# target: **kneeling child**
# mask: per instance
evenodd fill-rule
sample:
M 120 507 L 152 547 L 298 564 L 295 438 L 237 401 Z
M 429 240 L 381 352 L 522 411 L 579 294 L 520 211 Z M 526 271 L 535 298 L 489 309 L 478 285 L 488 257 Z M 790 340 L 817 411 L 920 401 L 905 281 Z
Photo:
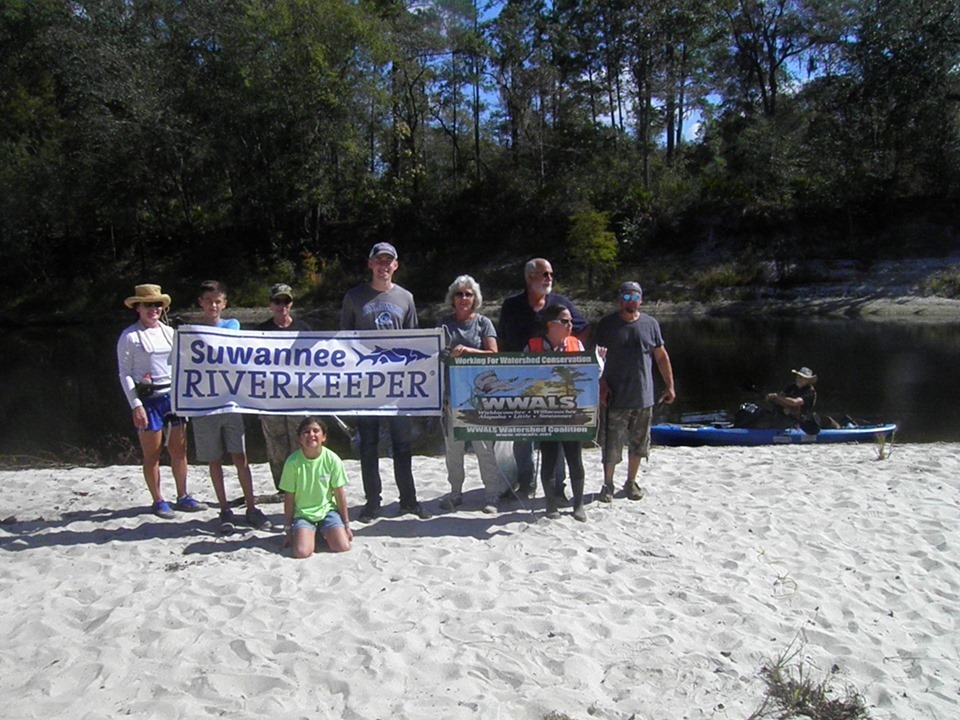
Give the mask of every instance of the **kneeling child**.
M 326 439 L 326 425 L 320 418 L 307 417 L 298 425 L 298 438 L 300 449 L 291 454 L 285 462 L 279 487 L 284 493 L 284 510 L 287 533 L 283 546 L 292 545 L 293 558 L 306 558 L 314 553 L 317 529 L 333 552 L 350 551 L 353 535 L 349 527 L 348 509 L 345 488 L 347 481 L 342 462 L 338 455 L 323 445 Z

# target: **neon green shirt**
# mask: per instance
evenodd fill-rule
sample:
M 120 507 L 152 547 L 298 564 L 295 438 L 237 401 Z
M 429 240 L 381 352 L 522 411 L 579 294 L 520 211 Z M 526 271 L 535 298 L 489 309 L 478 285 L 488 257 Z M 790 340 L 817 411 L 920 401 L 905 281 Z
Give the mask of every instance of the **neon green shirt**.
M 337 509 L 334 489 L 345 486 L 347 481 L 341 458 L 325 446 L 317 459 L 308 459 L 300 449 L 290 455 L 284 464 L 279 489 L 292 495 L 294 504 L 294 519 L 301 518 L 317 523 L 323 520 L 330 511 Z

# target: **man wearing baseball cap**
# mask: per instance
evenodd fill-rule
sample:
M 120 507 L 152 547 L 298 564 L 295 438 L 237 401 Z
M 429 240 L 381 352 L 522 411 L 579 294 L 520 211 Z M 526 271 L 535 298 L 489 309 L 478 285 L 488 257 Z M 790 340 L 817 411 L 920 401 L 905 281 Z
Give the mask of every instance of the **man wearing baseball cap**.
M 418 327 L 418 319 L 413 294 L 393 282 L 393 277 L 399 266 L 396 248 L 388 242 L 378 242 L 370 249 L 367 265 L 371 273 L 371 281 L 353 288 L 344 295 L 340 323 L 340 330 L 387 330 L 414 329 Z M 411 422 L 409 417 L 395 415 L 385 418 L 389 424 L 392 445 L 395 480 L 400 494 L 400 514 L 412 513 L 423 519 L 431 516 L 418 502 L 412 470 Z M 360 522 L 370 522 L 379 515 L 382 501 L 382 484 L 379 469 L 378 441 L 381 418 L 376 416 L 359 417 L 357 423 L 360 440 L 361 470 L 366 502 L 359 515 Z
M 652 366 L 656 364 L 665 386 L 659 397 L 659 402 L 672 403 L 676 398 L 672 368 L 657 320 L 640 311 L 642 290 L 638 282 L 629 281 L 622 283 L 618 291 L 619 310 L 605 317 L 599 322 L 595 336 L 597 347 L 605 349 L 605 364 L 600 386 L 602 441 L 602 459 L 604 470 L 604 484 L 599 498 L 601 502 L 612 502 L 614 494 L 614 477 L 616 465 L 622 461 L 623 444 L 628 446 L 627 480 L 623 491 L 632 500 L 641 500 L 643 493 L 636 480 L 642 458 L 649 458 L 650 432 L 655 393 Z
M 297 429 L 304 416 L 260 415 L 261 428 L 264 436 L 266 452 L 275 486 L 278 490 L 284 464 L 289 455 L 299 448 Z M 270 318 L 256 326 L 258 330 L 271 331 L 307 331 L 311 329 L 307 323 L 292 316 L 291 311 L 294 303 L 292 287 L 283 283 L 276 283 L 270 287 L 269 307 L 272 314 Z

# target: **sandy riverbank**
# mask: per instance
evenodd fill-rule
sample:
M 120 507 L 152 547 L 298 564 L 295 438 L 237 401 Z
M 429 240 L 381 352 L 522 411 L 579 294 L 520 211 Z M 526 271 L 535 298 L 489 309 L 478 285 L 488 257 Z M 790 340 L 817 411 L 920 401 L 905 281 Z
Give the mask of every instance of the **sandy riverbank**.
M 960 715 L 960 530 L 960 444 L 898 445 L 883 462 L 872 445 L 747 448 L 656 448 L 643 477 L 644 500 L 588 505 L 589 523 L 544 520 L 540 499 L 493 516 L 480 514 L 481 494 L 474 470 L 463 510 L 425 520 L 392 517 L 397 495 L 385 462 L 385 518 L 357 529 L 353 552 L 295 561 L 281 553 L 277 533 L 251 531 L 225 538 L 215 534 L 215 511 L 163 521 L 145 513 L 146 496 L 138 466 L 0 471 L 0 635 L 0 718 L 212 717 L 417 718 L 607 718 L 614 719 L 747 718 L 763 696 L 759 667 L 801 640 L 806 671 L 859 689 L 875 718 L 948 718 Z M 434 510 L 446 484 L 442 457 L 416 457 L 414 466 L 421 498 Z M 358 462 L 347 461 L 352 507 L 362 503 Z M 206 500 L 212 495 L 204 470 L 191 467 L 192 490 Z M 590 491 L 599 476 L 599 454 L 585 452 Z M 253 467 L 259 491 L 271 489 L 267 466 Z M 280 521 L 280 505 L 263 506 Z

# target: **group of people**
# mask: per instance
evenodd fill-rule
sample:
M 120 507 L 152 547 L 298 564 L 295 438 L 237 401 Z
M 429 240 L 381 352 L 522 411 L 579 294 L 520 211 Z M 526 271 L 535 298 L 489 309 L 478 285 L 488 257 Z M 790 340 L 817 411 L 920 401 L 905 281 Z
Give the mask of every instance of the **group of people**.
M 624 282 L 618 289 L 618 310 L 600 320 L 591 338 L 591 326 L 570 300 L 554 292 L 554 271 L 548 259 L 533 258 L 524 265 L 525 289 L 503 301 L 498 326 L 480 312 L 482 297 L 480 286 L 470 274 L 456 277 L 445 298 L 452 311 L 443 321 L 450 355 L 507 352 L 581 352 L 590 347 L 606 360 L 600 383 L 600 443 L 604 475 L 599 501 L 612 503 L 615 493 L 614 477 L 626 444 L 628 457 L 624 496 L 638 501 L 643 495 L 637 480 L 641 460 L 649 455 L 651 420 L 655 397 L 652 367 L 657 368 L 664 386 L 656 401 L 672 404 L 676 396 L 672 367 L 657 320 L 642 312 L 642 289 L 637 282 Z M 144 477 L 152 499 L 152 512 L 163 519 L 208 508 L 187 493 L 186 421 L 172 413 L 170 394 L 173 332 L 163 318 L 172 300 L 156 285 L 139 285 L 124 304 L 136 312 L 138 320 L 121 334 L 117 348 L 120 379 L 141 442 Z M 312 555 L 318 528 L 330 550 L 347 551 L 352 541 L 345 492 L 346 478 L 340 458 L 325 446 L 327 427 L 321 418 L 262 416 L 261 421 L 274 484 L 284 495 L 286 540 L 296 558 Z M 344 296 L 339 325 L 341 330 L 398 330 L 419 327 L 413 294 L 392 281 L 400 263 L 395 246 L 382 241 L 371 248 L 367 262 L 371 280 L 352 289 Z M 412 469 L 411 418 L 397 415 L 384 418 L 367 416 L 357 418 L 364 503 L 358 518 L 367 523 L 381 513 L 382 495 L 378 448 L 381 421 L 388 423 L 401 514 L 431 517 L 418 499 Z M 228 412 L 192 418 L 198 460 L 209 465 L 224 533 L 234 530 L 236 521 L 225 494 L 221 460 L 227 453 L 236 467 L 246 506 L 246 523 L 261 529 L 270 527 L 270 520 L 257 508 L 245 448 L 242 417 Z M 579 442 L 542 442 L 540 448 L 540 479 L 548 517 L 555 518 L 566 501 L 563 459 L 570 474 L 572 516 L 585 522 L 583 466 Z M 485 491 L 484 512 L 495 512 L 499 504 L 534 497 L 535 452 L 533 442 L 513 443 L 518 482 L 504 487 L 492 441 L 472 441 Z M 440 500 L 440 508 L 451 511 L 463 503 L 465 442 L 454 439 L 450 406 L 442 413 L 450 491 Z M 310 330 L 306 324 L 292 317 L 293 293 L 288 285 L 278 284 L 270 289 L 271 318 L 257 327 L 262 330 Z M 224 283 L 207 280 L 198 291 L 203 324 L 239 330 L 239 322 L 220 317 L 228 302 Z M 176 502 L 168 504 L 160 490 L 159 460 L 165 432 L 177 494 Z

